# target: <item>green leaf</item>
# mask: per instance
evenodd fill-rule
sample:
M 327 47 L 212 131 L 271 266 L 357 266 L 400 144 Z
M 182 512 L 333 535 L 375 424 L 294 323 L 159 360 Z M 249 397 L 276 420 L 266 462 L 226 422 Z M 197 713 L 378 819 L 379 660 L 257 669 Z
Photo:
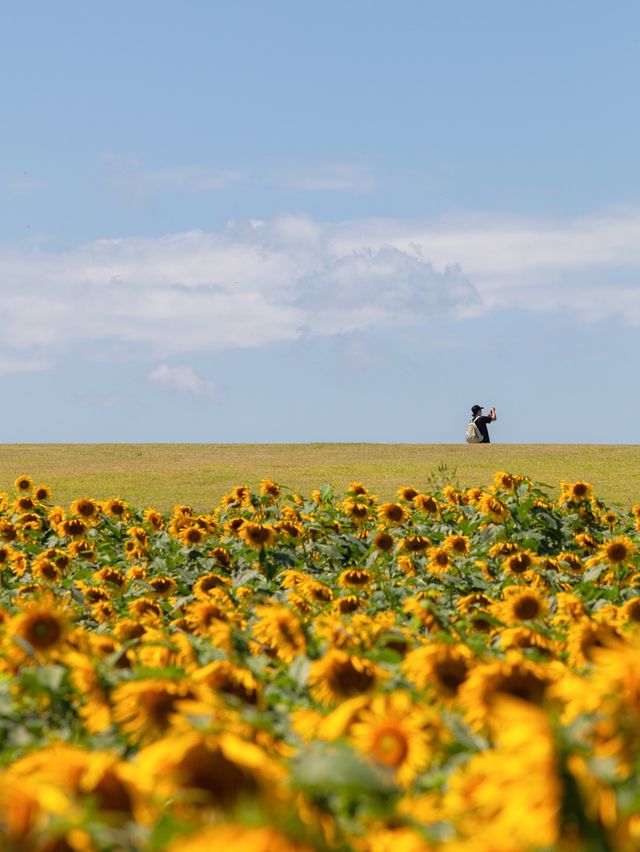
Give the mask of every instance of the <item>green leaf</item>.
M 302 755 L 294 766 L 293 781 L 299 786 L 311 791 L 340 791 L 354 794 L 385 795 L 393 793 L 396 788 L 389 780 L 358 756 L 353 750 L 342 744 L 335 745 L 318 745 Z
M 598 564 L 600 565 L 595 565 L 587 569 L 582 576 L 582 580 L 589 581 L 597 580 L 600 576 L 606 569 L 607 566 L 603 564 Z
M 304 655 L 299 655 L 293 660 L 288 669 L 290 677 L 301 687 L 306 686 L 311 665 L 311 661 Z

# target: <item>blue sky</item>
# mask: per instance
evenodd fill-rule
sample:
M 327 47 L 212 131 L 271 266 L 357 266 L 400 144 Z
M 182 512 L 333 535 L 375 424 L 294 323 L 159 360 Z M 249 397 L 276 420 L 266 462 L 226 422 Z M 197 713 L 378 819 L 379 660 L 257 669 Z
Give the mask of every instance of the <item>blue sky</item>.
M 506 2 L 334 0 L 94 2 L 7 2 L 0 5 L 0 74 L 3 108 L 0 141 L 0 386 L 4 403 L 0 438 L 2 442 L 77 441 L 327 441 L 462 442 L 471 403 L 499 408 L 491 437 L 498 442 L 639 442 L 640 404 L 635 373 L 640 315 L 640 113 L 640 6 L 635 2 Z

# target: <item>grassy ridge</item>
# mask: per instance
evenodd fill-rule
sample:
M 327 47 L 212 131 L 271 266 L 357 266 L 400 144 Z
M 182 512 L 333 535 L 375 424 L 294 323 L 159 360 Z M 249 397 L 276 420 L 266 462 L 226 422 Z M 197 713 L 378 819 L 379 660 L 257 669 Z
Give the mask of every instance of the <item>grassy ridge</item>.
M 234 484 L 256 485 L 266 476 L 293 490 L 305 493 L 328 482 L 341 492 L 353 480 L 360 480 L 383 498 L 391 498 L 399 485 L 413 485 L 426 491 L 430 476 L 439 476 L 438 467 L 446 466 L 445 475 L 462 485 L 489 485 L 496 469 L 523 474 L 551 486 L 553 497 L 558 493 L 560 479 L 592 481 L 598 496 L 609 504 L 627 507 L 640 500 L 640 445 L 494 445 L 350 444 L 319 443 L 311 444 L 48 444 L 0 445 L 0 490 L 8 490 L 17 476 L 24 473 L 52 487 L 55 501 L 63 503 L 84 495 L 101 499 L 117 495 L 137 505 L 152 505 L 164 511 L 180 501 L 200 510 L 210 509 Z

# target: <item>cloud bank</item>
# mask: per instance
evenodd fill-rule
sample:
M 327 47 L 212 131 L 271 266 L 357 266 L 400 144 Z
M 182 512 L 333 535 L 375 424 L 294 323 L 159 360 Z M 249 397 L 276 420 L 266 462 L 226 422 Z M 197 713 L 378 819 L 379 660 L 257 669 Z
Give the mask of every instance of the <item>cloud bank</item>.
M 218 232 L 193 231 L 156 238 L 129 237 L 96 241 L 65 250 L 6 248 L 0 252 L 0 311 L 3 332 L 0 347 L 0 373 L 48 368 L 58 354 L 91 343 L 104 343 L 160 363 L 179 354 L 247 347 L 259 347 L 313 335 L 331 335 L 418 326 L 443 316 L 463 318 L 487 311 L 506 309 L 549 312 L 567 310 L 588 322 L 616 316 L 628 324 L 640 326 L 640 212 L 625 211 L 562 222 L 540 222 L 514 219 L 437 222 L 365 220 L 325 225 L 304 216 L 280 216 L 264 221 L 231 222 Z M 168 365 L 153 380 L 202 394 L 197 375 L 177 374 Z
M 165 386 L 182 393 L 187 393 L 194 396 L 213 397 L 217 395 L 217 387 L 214 382 L 204 379 L 197 374 L 194 369 L 188 366 L 179 366 L 173 367 L 163 364 L 153 369 L 148 376 L 149 381 Z

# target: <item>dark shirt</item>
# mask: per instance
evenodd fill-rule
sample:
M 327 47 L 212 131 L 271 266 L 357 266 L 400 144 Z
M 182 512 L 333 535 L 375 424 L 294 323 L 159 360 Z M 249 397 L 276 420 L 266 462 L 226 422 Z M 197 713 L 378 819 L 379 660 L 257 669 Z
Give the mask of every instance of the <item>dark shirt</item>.
M 473 418 L 482 436 L 482 443 L 490 443 L 490 439 L 488 429 L 487 427 L 489 423 L 493 422 L 491 417 L 483 415 Z

